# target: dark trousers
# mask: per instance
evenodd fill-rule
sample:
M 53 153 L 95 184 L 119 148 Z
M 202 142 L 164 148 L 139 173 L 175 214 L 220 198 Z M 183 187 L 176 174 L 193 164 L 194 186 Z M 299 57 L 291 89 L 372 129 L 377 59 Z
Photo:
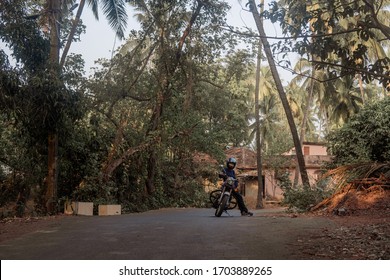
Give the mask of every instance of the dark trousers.
M 235 191 L 233 191 L 232 194 L 237 201 L 238 206 L 240 211 L 243 212 L 248 212 L 248 210 L 246 206 L 245 205 L 243 198 L 241 194 Z

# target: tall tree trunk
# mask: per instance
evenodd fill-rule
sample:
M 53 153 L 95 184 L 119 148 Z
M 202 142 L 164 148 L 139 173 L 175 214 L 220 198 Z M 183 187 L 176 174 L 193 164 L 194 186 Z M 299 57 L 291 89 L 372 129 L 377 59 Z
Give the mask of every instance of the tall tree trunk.
M 120 146 L 123 142 L 123 138 L 124 138 L 123 132 L 126 126 L 127 126 L 128 120 L 127 116 L 124 116 L 122 114 L 119 122 L 116 128 L 117 128 L 116 135 L 112 143 L 111 142 L 111 147 L 106 160 L 102 165 L 102 170 L 101 168 L 103 179 L 104 182 L 108 181 L 108 180 L 111 176 L 113 171 L 115 170 L 113 166 L 116 165 L 113 163 L 117 161 L 117 160 L 116 156 L 118 152 Z
M 45 196 L 46 210 L 49 213 L 53 213 L 56 209 L 57 195 L 58 161 L 58 133 L 54 129 L 48 133 L 48 162 L 47 187 Z M 59 51 L 60 47 L 59 36 L 59 25 L 60 15 L 61 9 L 60 0 L 48 0 L 48 7 L 50 12 L 49 16 L 50 30 L 50 58 L 49 56 L 52 77 L 58 78 L 59 74 Z
M 186 65 L 188 65 L 188 69 L 187 72 L 188 72 L 186 84 L 186 95 L 183 104 L 183 111 L 182 111 L 184 115 L 188 114 L 192 105 L 194 92 L 194 81 L 193 64 L 191 60 L 191 58 L 189 58 L 190 62 Z M 188 56 L 191 57 L 191 54 Z
M 147 169 L 146 190 L 149 195 L 153 194 L 155 190 L 155 179 L 157 168 L 158 158 L 158 154 L 156 150 L 158 149 L 160 145 L 159 141 L 154 144 L 156 145 L 150 147 L 149 156 L 147 165 Z M 148 134 L 156 134 L 159 128 L 161 120 L 163 110 L 164 96 L 163 90 L 158 89 L 157 100 L 151 120 L 150 128 L 149 129 Z M 162 89 L 168 88 L 169 81 L 165 78 L 161 83 Z
M 66 57 L 69 51 L 71 44 L 73 40 L 74 35 L 77 29 L 78 24 L 80 20 L 83 9 L 85 5 L 85 0 L 80 0 L 80 2 L 75 18 L 72 22 L 72 25 L 71 30 L 68 36 L 66 44 L 61 57 L 60 64 L 60 69 L 62 69 L 64 65 Z
M 275 83 L 277 89 L 288 121 L 296 151 L 297 158 L 301 176 L 302 182 L 304 186 L 310 186 L 309 178 L 307 172 L 303 155 L 302 148 L 299 138 L 298 134 L 291 110 L 279 75 L 277 70 L 270 46 L 267 39 L 261 19 L 256 7 L 254 0 L 249 0 L 250 6 L 251 11 L 255 21 L 266 55 L 270 69 L 274 79 Z
M 264 208 L 263 199 L 263 190 L 262 169 L 262 148 L 260 132 L 260 115 L 259 117 L 260 112 L 259 108 L 260 82 L 260 78 L 261 56 L 261 49 L 262 51 L 261 45 L 259 45 L 256 74 L 255 98 L 255 107 L 256 129 L 256 144 L 257 160 L 258 188 L 256 208 L 260 209 Z
M 314 93 L 314 86 L 315 82 L 313 78 L 310 81 L 310 86 L 307 98 L 306 99 L 306 106 L 301 126 L 300 137 L 300 143 L 302 147 L 305 139 L 306 130 L 307 120 L 310 115 L 310 111 Z M 295 171 L 294 182 L 293 186 L 296 187 L 298 183 L 299 171 L 299 165 L 297 165 Z M 315 70 L 314 63 L 312 66 L 312 76 L 314 76 Z
M 56 210 L 57 196 L 57 192 L 58 170 L 58 135 L 55 131 L 48 134 L 48 171 L 47 178 L 46 183 L 47 181 L 47 187 L 45 197 L 45 204 L 47 213 L 54 213 L 57 209 Z
M 257 203 L 256 208 L 260 209 L 264 208 L 263 198 L 264 196 L 263 190 L 264 186 L 263 187 L 262 172 L 262 144 L 260 134 L 260 112 L 259 108 L 260 104 L 259 105 L 260 89 L 260 82 L 262 51 L 262 44 L 260 39 L 259 42 L 257 58 L 256 78 L 255 93 L 255 106 L 256 128 L 256 140 L 257 162 L 258 186 Z M 264 1 L 265 0 L 261 0 L 261 12 L 263 11 Z

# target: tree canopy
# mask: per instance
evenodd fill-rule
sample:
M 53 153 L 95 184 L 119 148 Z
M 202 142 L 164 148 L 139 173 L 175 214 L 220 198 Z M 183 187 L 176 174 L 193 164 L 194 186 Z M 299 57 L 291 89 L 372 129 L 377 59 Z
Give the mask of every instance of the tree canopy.
M 332 153 L 335 157 L 335 164 L 339 165 L 344 164 L 351 164 L 361 162 L 386 162 L 390 161 L 390 139 L 389 135 L 390 127 L 390 99 L 388 98 L 373 103 L 366 106 L 358 113 L 351 118 L 341 129 L 334 132 L 328 136 L 329 146 Z
M 264 11 L 264 16 L 274 22 L 278 22 L 285 36 L 283 44 L 282 38 L 274 48 L 282 52 L 294 52 L 308 59 L 315 64 L 317 69 L 325 69 L 332 75 L 326 80 L 332 80 L 338 77 L 352 76 L 359 74 L 366 83 L 376 80 L 390 91 L 390 60 L 387 54 L 390 37 L 389 18 L 389 9 L 390 2 L 386 0 L 376 1 L 365 0 L 353 1 L 344 1 L 340 0 L 330 1 L 309 1 L 295 0 L 293 1 L 272 1 L 269 10 Z M 290 62 L 285 61 L 288 67 Z
M 222 162 L 225 156 L 224 151 L 228 146 L 253 146 L 253 134 L 255 83 L 255 58 L 259 34 L 239 32 L 227 28 L 226 17 L 230 7 L 227 1 L 188 0 L 184 1 L 80 1 L 75 21 L 73 8 L 77 1 L 62 1 L 55 21 L 48 5 L 55 2 L 36 0 L 5 0 L 0 2 L 0 37 L 10 50 L 10 54 L 0 49 L 0 148 L 1 205 L 16 201 L 21 205 L 31 198 L 36 200 L 36 210 L 44 211 L 48 158 L 48 135 L 56 134 L 58 166 L 51 171 L 58 173 L 58 196 L 55 202 L 60 205 L 67 199 L 87 199 L 92 201 L 121 203 L 125 211 L 141 211 L 152 207 L 171 206 L 204 205 L 204 179 L 215 180 L 216 161 Z M 261 16 L 280 25 L 284 35 L 266 53 L 275 57 L 293 52 L 301 56 L 293 72 L 300 74 L 285 86 L 274 84 L 275 68 L 262 67 L 259 87 L 262 93 L 258 106 L 264 155 L 269 156 L 282 153 L 291 148 L 293 142 L 288 128 L 297 125 L 306 139 L 322 141 L 327 133 L 337 164 L 354 160 L 388 161 L 387 125 L 388 99 L 385 90 L 389 83 L 388 1 L 301 1 L 273 1 Z M 114 30 L 125 42 L 110 60 L 102 59 L 92 76 L 86 78 L 83 69 L 84 61 L 80 55 L 67 53 L 68 44 L 80 39 L 85 27 L 81 20 L 82 3 L 88 3 L 97 16 L 98 4 Z M 126 33 L 126 5 L 131 5 L 141 28 Z M 277 61 L 278 65 L 292 68 L 290 61 Z M 292 118 L 288 120 L 283 112 L 286 108 L 291 110 Z M 284 95 L 277 94 L 282 88 Z

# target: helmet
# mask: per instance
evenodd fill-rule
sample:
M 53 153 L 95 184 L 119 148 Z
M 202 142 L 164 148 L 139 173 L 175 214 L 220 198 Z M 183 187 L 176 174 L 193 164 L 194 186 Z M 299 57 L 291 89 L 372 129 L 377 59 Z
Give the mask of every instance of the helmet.
M 234 169 L 236 165 L 237 162 L 235 158 L 232 157 L 228 159 L 226 163 L 228 169 Z

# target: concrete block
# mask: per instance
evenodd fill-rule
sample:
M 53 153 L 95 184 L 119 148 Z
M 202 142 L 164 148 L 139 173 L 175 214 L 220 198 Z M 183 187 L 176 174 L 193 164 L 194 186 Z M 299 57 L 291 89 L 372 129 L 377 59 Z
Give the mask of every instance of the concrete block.
M 121 205 L 99 205 L 98 208 L 98 212 L 99 216 L 116 215 L 121 215 Z
M 65 208 L 66 214 L 72 213 L 70 212 L 73 211 L 73 214 L 78 215 L 93 216 L 93 202 L 72 202 L 72 203 L 67 205 L 67 208 Z

